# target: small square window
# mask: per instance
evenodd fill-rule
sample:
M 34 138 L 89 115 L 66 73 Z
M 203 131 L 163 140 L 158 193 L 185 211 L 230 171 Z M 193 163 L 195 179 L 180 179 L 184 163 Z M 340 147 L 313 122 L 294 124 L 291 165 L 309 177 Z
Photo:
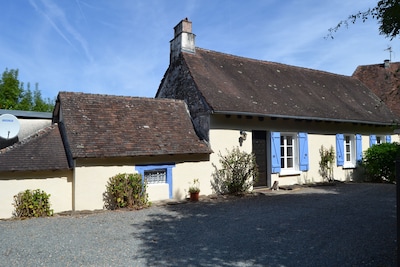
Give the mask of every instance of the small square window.
M 145 170 L 144 172 L 144 176 L 145 182 L 146 180 L 148 184 L 156 184 L 167 183 L 167 173 L 166 169 L 159 169 L 157 170 Z

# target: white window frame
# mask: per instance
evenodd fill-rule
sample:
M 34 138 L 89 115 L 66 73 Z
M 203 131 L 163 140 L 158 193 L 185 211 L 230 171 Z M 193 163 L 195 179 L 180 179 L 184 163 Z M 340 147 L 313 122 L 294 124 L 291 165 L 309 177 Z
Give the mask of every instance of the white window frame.
M 281 168 L 280 175 L 287 175 L 300 174 L 301 172 L 299 166 L 299 148 L 298 133 L 282 132 L 280 134 L 280 142 L 281 158 L 280 160 L 281 164 Z M 287 166 L 290 159 L 292 159 L 292 166 L 290 167 Z M 291 137 L 292 143 L 293 144 L 288 144 L 288 137 Z M 292 151 L 292 155 L 288 155 L 291 147 Z
M 167 184 L 167 169 L 152 169 L 150 170 L 144 170 L 144 179 L 147 183 L 148 184 Z
M 343 168 L 355 168 L 356 164 L 356 136 L 352 134 L 344 134 L 344 143 L 343 147 L 344 151 L 343 150 L 344 156 L 344 161 Z
M 376 135 L 376 144 L 378 145 L 384 143 L 386 143 L 386 136 L 384 135 Z

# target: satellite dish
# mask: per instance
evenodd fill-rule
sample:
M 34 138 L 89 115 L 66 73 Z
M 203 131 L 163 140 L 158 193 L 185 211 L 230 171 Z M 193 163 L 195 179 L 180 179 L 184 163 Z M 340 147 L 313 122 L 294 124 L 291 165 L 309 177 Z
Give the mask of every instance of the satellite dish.
M 0 137 L 6 139 L 10 139 L 14 138 L 18 135 L 20 128 L 20 124 L 18 120 L 14 115 L 8 114 L 2 114 L 4 115 L 0 115 Z

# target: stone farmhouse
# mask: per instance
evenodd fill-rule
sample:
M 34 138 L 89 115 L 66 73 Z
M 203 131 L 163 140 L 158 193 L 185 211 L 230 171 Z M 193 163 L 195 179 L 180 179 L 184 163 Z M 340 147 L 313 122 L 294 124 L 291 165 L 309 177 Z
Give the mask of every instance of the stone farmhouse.
M 72 210 L 94 210 L 104 208 L 103 195 L 109 178 L 119 173 L 140 173 L 148 182 L 149 201 L 172 199 L 183 199 L 187 197 L 189 184 L 197 177 L 200 181 L 202 195 L 213 194 L 211 183 L 214 164 L 218 166 L 219 154 L 238 146 L 242 151 L 255 153 L 260 176 L 255 187 L 271 187 L 276 181 L 280 186 L 324 181 L 319 166 L 320 157 L 319 149 L 333 147 L 336 155 L 335 166 L 333 171 L 334 179 L 344 181 L 357 179 L 357 164 L 366 149 L 376 143 L 398 141 L 398 136 L 394 133 L 400 118 L 367 86 L 371 86 L 356 74 L 351 77 L 310 69 L 231 55 L 196 47 L 192 23 L 184 18 L 174 29 L 174 37 L 170 44 L 171 50 L 169 65 L 154 98 L 146 98 L 65 92 L 59 92 L 53 114 L 28 114 L 24 112 L 0 110 L 4 113 L 13 113 L 21 122 L 21 130 L 25 133 L 12 140 L 0 140 L 0 218 L 12 217 L 13 207 L 11 203 L 15 194 L 26 189 L 42 189 L 51 195 L 52 208 L 57 212 Z

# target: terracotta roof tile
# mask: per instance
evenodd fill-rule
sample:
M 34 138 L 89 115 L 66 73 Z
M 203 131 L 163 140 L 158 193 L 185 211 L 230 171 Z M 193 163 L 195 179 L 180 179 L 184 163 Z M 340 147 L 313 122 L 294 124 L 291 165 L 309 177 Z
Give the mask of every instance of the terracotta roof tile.
M 183 53 L 183 57 L 198 88 L 211 108 L 215 112 L 241 112 L 272 116 L 280 116 L 347 121 L 390 124 L 398 119 L 380 100 L 374 93 L 358 80 L 348 76 L 339 75 L 316 70 L 234 56 L 212 51 L 196 48 L 196 54 Z
M 400 62 L 392 62 L 389 67 L 385 68 L 384 64 L 378 64 L 359 66 L 357 68 L 353 74 L 353 77 L 357 78 L 372 90 L 378 97 L 382 99 L 389 108 L 396 114 L 400 117 Z
M 9 147 L 0 150 L 0 172 L 5 171 L 28 171 L 51 170 L 59 170 L 68 169 L 68 162 L 59 131 L 58 125 L 54 124 L 39 131 L 27 138 Z
M 208 154 L 212 152 L 207 144 L 199 139 L 195 132 L 185 105 L 184 101 L 165 99 L 157 99 L 80 93 L 60 92 L 58 98 L 60 109 L 61 122 L 64 124 L 69 145 L 73 158 L 116 157 L 145 156 L 184 154 Z

